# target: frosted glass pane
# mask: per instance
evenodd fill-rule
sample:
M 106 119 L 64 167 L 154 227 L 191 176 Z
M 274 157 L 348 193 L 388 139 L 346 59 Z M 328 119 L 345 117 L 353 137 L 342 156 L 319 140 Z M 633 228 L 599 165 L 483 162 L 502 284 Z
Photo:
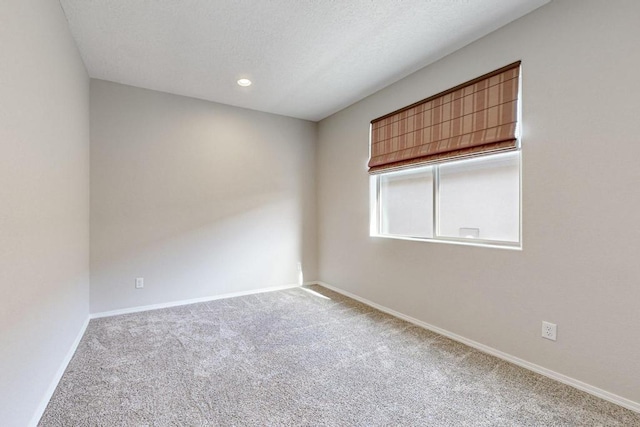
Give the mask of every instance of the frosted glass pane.
M 399 172 L 387 174 L 380 176 L 380 188 L 381 216 L 380 230 L 382 234 L 415 237 L 433 237 L 433 172 L 432 167 L 406 172 Z
M 519 208 L 520 195 L 519 170 L 520 165 L 519 152 L 495 155 L 471 160 L 443 164 L 439 168 L 439 235 L 445 237 L 458 237 L 511 242 L 519 242 L 520 229 Z

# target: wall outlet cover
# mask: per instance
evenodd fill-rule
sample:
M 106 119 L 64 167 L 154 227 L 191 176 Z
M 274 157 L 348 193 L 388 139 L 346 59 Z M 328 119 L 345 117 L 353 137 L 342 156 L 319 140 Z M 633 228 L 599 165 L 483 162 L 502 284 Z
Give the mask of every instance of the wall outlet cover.
M 557 325 L 549 322 L 543 321 L 542 324 L 542 337 L 553 341 L 556 341 L 557 337 Z

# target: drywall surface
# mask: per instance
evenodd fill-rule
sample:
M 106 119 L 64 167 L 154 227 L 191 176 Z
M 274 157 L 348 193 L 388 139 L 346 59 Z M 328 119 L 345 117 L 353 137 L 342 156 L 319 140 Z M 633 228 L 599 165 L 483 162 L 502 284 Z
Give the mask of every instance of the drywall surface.
M 600 1 L 557 0 L 319 123 L 318 167 L 319 277 L 325 282 L 415 318 L 640 403 L 640 275 L 638 227 L 640 168 L 640 135 L 637 130 L 640 105 L 637 101 L 640 54 L 638 50 L 640 3 L 632 1 L 609 3 Z M 369 237 L 369 179 L 367 172 L 369 121 L 375 118 L 510 63 L 522 59 L 523 141 L 523 251 L 406 241 Z M 558 324 L 557 343 L 540 338 L 542 319 Z
M 91 81 L 91 312 L 99 312 L 298 283 L 298 262 L 302 263 L 305 280 L 316 280 L 315 161 L 316 123 L 97 80 Z M 144 277 L 144 289 L 135 289 L 136 277 Z
M 3 55 L 0 70 L 0 418 L 2 426 L 26 427 L 38 409 L 89 314 L 89 79 L 68 29 L 66 20 L 58 1 L 1 1 L 0 14 L 3 18 L 0 27 L 0 51 Z

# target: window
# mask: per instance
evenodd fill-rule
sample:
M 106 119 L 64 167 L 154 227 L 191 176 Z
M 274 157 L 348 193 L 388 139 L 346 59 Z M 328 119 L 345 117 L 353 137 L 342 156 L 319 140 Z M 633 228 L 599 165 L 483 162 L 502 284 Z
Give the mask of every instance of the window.
M 372 234 L 380 236 L 516 247 L 520 244 L 520 152 L 516 151 L 465 160 L 454 161 L 406 170 L 379 174 L 371 176 L 373 189 Z
M 371 234 L 377 236 L 513 247 L 520 247 L 521 239 L 521 154 L 519 141 L 520 61 L 492 72 L 372 121 L 371 132 L 369 169 L 372 184 Z
M 433 236 L 433 185 L 434 179 L 432 166 L 414 170 L 384 174 L 379 176 L 380 218 L 380 234 L 388 235 L 429 238 Z

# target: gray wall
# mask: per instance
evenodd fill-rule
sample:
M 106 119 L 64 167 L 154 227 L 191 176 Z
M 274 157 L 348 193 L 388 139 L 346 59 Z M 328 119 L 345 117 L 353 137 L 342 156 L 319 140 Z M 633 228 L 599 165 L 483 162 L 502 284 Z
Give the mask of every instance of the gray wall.
M 318 169 L 319 273 L 321 280 L 415 318 L 640 403 L 640 284 L 640 247 L 638 213 L 640 209 L 640 135 L 637 129 L 640 105 L 637 99 L 640 58 L 638 52 L 640 3 L 631 0 L 614 2 L 557 0 L 540 9 L 319 123 Z M 369 120 L 520 59 L 523 63 L 523 251 L 516 251 L 375 238 L 369 237 L 369 181 L 367 170 Z M 541 320 L 558 323 L 558 342 L 540 338 Z
M 315 160 L 316 123 L 96 80 L 91 81 L 91 312 L 97 312 L 218 295 L 298 283 L 297 263 L 302 262 L 306 280 L 316 279 Z M 145 289 L 134 289 L 135 277 L 145 277 Z
M 22 427 L 27 425 L 41 403 L 56 374 L 88 316 L 89 304 L 89 79 L 68 29 L 66 20 L 58 1 L 0 1 L 0 51 L 3 55 L 0 76 L 0 425 Z

